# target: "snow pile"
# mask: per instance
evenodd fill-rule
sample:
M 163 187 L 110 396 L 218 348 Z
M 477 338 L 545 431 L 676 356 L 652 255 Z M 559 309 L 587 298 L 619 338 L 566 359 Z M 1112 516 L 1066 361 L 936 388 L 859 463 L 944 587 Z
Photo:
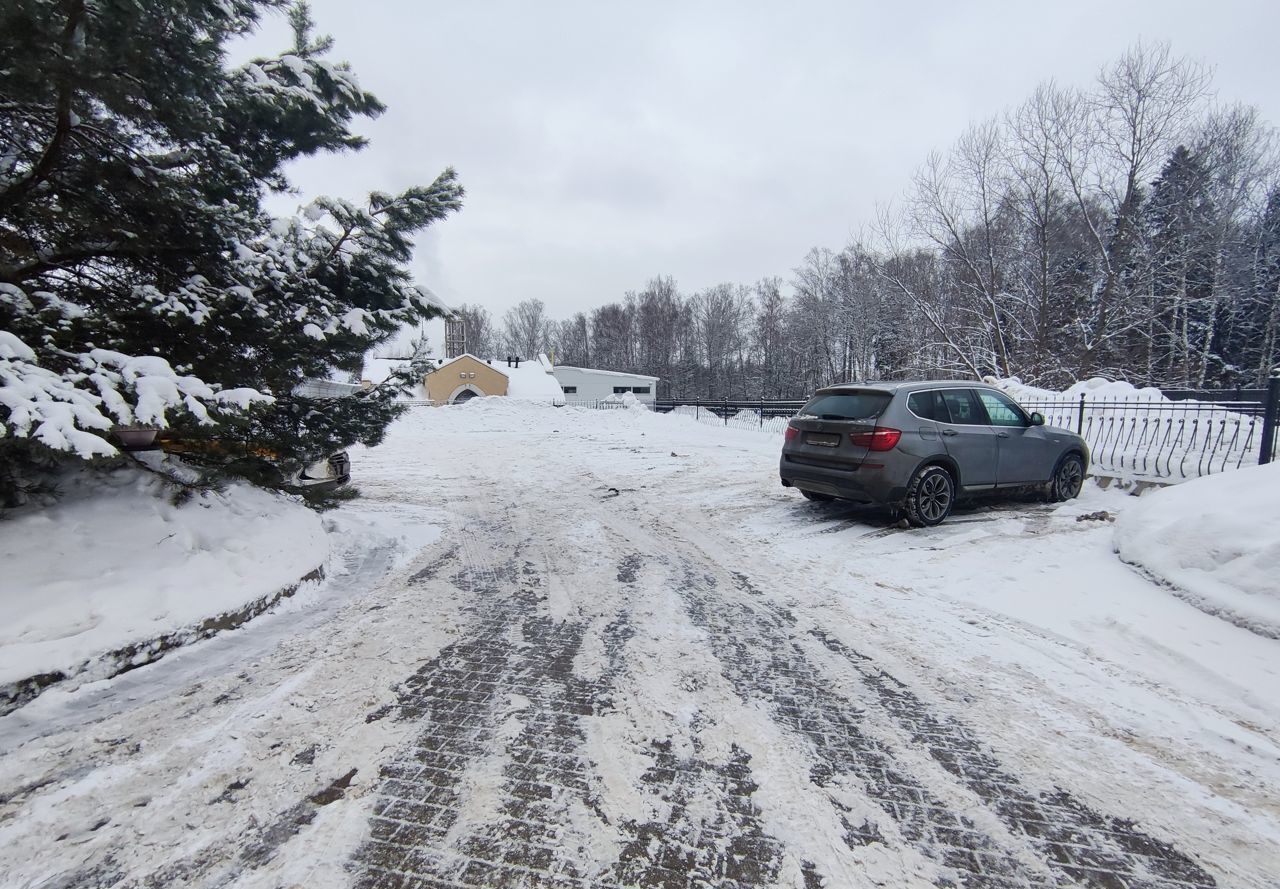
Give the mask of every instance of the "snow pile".
M 1146 495 L 1121 515 L 1115 536 L 1120 557 L 1176 588 L 1182 596 L 1202 609 L 1269 637 L 1280 638 L 1280 501 L 1280 464 L 1267 464 L 1209 477 Z
M 454 433 L 524 431 L 540 430 L 550 425 L 553 432 L 588 423 L 610 423 L 609 415 L 632 416 L 630 411 L 600 411 L 572 405 L 557 405 L 550 401 L 493 396 L 473 398 L 458 404 L 434 407 L 419 407 L 411 410 L 395 422 L 393 428 L 416 434 L 420 432 L 445 432 Z
M 565 401 L 563 389 L 552 373 L 552 366 L 545 355 L 540 355 L 536 360 L 522 361 L 519 367 L 503 367 L 494 362 L 494 366 L 508 377 L 508 397 L 529 400 L 559 402 Z
M 759 412 L 747 409 L 741 410 L 727 419 L 712 409 L 714 402 L 711 407 L 682 405 L 673 409 L 667 416 L 686 418 L 705 425 L 727 427 L 736 429 L 767 432 L 771 435 L 780 435 L 784 433 L 789 421 L 789 417 L 766 417 L 762 422 Z
M 329 549 L 320 519 L 313 511 L 289 499 L 240 483 L 223 492 L 198 494 L 180 506 L 173 506 L 157 478 L 138 472 L 123 471 L 101 480 L 77 479 L 55 506 L 19 513 L 0 524 L 0 587 L 0 687 L 42 673 L 60 672 L 71 675 L 93 668 L 101 656 L 200 625 L 203 621 L 237 611 L 292 584 L 324 563 Z
M 1053 391 L 1026 385 L 1016 376 L 1007 379 L 987 378 L 986 382 L 1007 392 L 1018 401 L 1035 402 L 1068 399 L 1078 401 L 1082 394 L 1087 400 L 1131 401 L 1171 403 L 1158 388 L 1150 387 L 1138 388 L 1127 382 L 1110 380 L 1100 377 L 1095 377 L 1075 383 L 1063 391 Z
M 648 405 L 636 398 L 634 394 L 629 392 L 625 393 L 616 393 L 607 397 L 601 402 L 610 406 L 610 407 L 636 411 L 645 411 L 649 410 Z

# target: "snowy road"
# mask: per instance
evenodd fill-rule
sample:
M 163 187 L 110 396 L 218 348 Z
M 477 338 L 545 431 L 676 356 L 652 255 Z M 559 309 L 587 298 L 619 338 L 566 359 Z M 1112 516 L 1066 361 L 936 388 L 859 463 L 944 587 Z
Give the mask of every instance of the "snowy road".
M 963 512 L 938 529 L 904 532 L 860 511 L 810 504 L 777 486 L 775 439 L 624 411 L 595 413 L 490 402 L 408 416 L 380 449 L 357 455 L 355 467 L 365 498 L 334 520 L 349 546 L 331 579 L 282 612 L 113 681 L 44 697 L 0 722 L 0 876 L 6 886 L 966 886 L 1267 887 L 1280 863 L 1279 644 L 1208 616 L 1136 575 L 1112 555 L 1110 525 L 1077 517 L 1126 505 L 1124 496 L 1097 491 L 1061 509 L 1023 503 Z M 386 534 L 404 536 L 403 557 L 386 572 Z

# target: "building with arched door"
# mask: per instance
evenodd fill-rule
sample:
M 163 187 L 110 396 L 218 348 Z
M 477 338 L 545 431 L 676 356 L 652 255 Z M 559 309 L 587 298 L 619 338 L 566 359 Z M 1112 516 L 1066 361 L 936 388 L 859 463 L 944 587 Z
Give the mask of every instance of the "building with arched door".
M 435 359 L 423 379 L 427 399 L 436 404 L 451 404 L 462 403 L 474 397 L 509 395 L 510 376 L 490 361 L 485 361 L 469 354 L 464 354 L 452 359 Z
M 544 355 L 532 360 L 517 358 L 484 360 L 468 353 L 449 359 L 426 359 L 426 372 L 421 382 L 421 390 L 415 394 L 437 405 L 459 404 L 476 397 L 504 396 L 522 399 L 563 403 L 564 393 L 559 383 L 551 372 L 551 365 Z

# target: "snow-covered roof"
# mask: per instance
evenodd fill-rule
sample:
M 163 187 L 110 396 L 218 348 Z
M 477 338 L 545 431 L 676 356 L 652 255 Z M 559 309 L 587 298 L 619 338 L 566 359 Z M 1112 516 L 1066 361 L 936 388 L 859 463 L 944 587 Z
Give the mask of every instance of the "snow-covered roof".
M 536 360 L 522 361 L 519 367 L 506 367 L 500 368 L 509 378 L 508 396 L 516 398 L 527 399 L 562 399 L 564 394 L 560 384 L 552 374 L 553 367 L 545 355 L 539 355 Z
M 373 358 L 365 357 L 361 378 L 375 385 L 380 385 L 388 379 L 392 373 L 410 363 L 410 359 L 398 358 Z
M 636 373 L 620 372 L 566 365 L 555 365 L 554 370 L 562 369 L 580 371 L 580 372 L 604 376 L 624 377 L 635 379 L 645 379 L 655 381 L 660 377 Z
M 296 396 L 317 399 L 346 397 L 362 391 L 362 387 L 357 384 L 333 380 L 321 379 L 307 379 L 293 390 Z
M 432 363 L 436 369 L 440 369 L 464 358 L 469 358 L 482 364 L 486 364 L 506 376 L 510 376 L 507 372 L 509 368 L 502 367 L 498 361 L 482 359 L 471 353 L 463 353 L 450 359 L 432 359 Z

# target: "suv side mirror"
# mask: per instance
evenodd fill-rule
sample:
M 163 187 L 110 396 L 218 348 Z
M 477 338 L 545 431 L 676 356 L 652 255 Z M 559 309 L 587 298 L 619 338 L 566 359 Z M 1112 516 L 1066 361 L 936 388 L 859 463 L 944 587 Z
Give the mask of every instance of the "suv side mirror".
M 1030 416 L 1032 426 L 1043 426 L 1045 423 L 1045 418 L 1040 412 L 1033 412 Z

